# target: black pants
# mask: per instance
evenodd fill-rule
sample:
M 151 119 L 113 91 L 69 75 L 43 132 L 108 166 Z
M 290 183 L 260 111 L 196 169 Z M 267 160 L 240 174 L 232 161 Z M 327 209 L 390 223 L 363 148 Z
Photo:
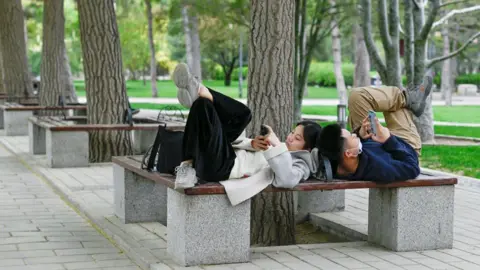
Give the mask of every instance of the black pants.
M 251 120 L 251 112 L 249 108 L 242 103 L 224 95 L 209 89 L 213 97 L 213 102 L 204 98 L 199 98 L 193 103 L 188 116 L 184 134 L 182 155 L 184 160 L 193 160 L 193 165 L 200 180 L 210 182 L 216 182 L 228 179 L 234 164 L 236 155 L 231 144 L 243 131 Z

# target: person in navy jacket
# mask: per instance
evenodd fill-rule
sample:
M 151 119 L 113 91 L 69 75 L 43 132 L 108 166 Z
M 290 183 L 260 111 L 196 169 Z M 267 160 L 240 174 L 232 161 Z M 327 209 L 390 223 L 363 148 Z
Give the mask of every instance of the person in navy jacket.
M 399 88 L 390 86 L 353 88 L 349 98 L 349 123 L 352 128 L 352 133 L 336 124 L 329 125 L 323 128 L 319 140 L 319 151 L 331 161 L 333 171 L 337 179 L 354 180 L 367 180 L 384 183 L 414 179 L 420 174 L 420 170 L 418 157 L 421 150 L 421 141 L 412 118 L 412 113 L 418 116 L 422 115 L 432 86 L 432 80 L 431 76 L 426 76 L 421 85 L 403 90 Z M 367 115 L 369 110 L 383 113 L 388 127 L 382 126 L 376 117 L 374 122 L 377 132 L 373 135 L 371 125 Z

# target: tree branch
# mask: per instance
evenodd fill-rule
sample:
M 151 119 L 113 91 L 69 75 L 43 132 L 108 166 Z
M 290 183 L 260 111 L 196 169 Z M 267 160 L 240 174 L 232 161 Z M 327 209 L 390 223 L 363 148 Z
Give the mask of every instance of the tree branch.
M 389 31 L 389 27 L 387 17 L 387 15 L 386 0 L 379 0 L 378 20 L 380 33 L 380 37 L 383 45 L 386 50 L 392 46 L 392 42 Z
M 424 25 L 421 29 L 419 33 L 418 39 L 421 40 L 426 40 L 431 29 L 434 21 L 439 9 L 440 5 L 439 0 L 431 0 L 432 4 L 433 4 L 432 9 Z
M 458 9 L 450 11 L 450 12 L 439 20 L 434 23 L 433 22 L 432 28 L 436 27 L 443 23 L 448 19 L 453 16 L 457 14 L 462 14 L 475 11 L 480 10 L 480 5 L 477 5 L 475 6 L 462 9 Z
M 455 56 L 460 53 L 464 50 L 478 37 L 480 37 L 480 32 L 477 32 L 477 33 L 473 35 L 458 49 L 454 51 L 447 55 L 435 58 L 428 61 L 427 61 L 426 65 L 428 69 L 429 68 L 433 65 L 437 63 Z
M 371 21 L 371 0 L 360 0 L 361 6 L 361 11 L 363 15 L 362 18 L 362 26 L 365 38 L 365 42 L 367 49 L 375 67 L 383 80 L 386 78 L 386 67 L 381 58 L 375 45 L 374 40 L 372 36 Z

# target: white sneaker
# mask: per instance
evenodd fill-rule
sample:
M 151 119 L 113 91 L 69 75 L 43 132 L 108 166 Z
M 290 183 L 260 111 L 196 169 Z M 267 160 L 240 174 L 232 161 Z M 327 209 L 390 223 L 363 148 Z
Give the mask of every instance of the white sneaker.
M 180 103 L 185 107 L 190 108 L 195 100 L 199 97 L 198 92 L 200 86 L 200 82 L 190 73 L 189 68 L 185 63 L 178 64 L 173 73 L 173 80 L 178 89 L 177 96 Z
M 175 189 L 184 189 L 194 187 L 195 185 L 198 181 L 196 176 L 196 172 L 191 163 L 189 162 L 182 162 L 180 165 L 175 168 L 176 177 L 174 190 Z

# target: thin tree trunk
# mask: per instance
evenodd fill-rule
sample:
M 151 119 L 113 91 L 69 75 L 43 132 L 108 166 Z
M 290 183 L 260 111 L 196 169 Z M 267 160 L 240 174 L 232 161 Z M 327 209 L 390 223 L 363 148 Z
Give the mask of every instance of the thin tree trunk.
M 158 95 L 157 80 L 156 82 L 157 74 L 157 69 L 156 71 L 157 64 L 155 56 L 156 55 L 155 48 L 153 33 L 153 20 L 151 4 L 151 0 L 145 0 L 146 5 L 146 9 L 148 24 L 148 33 L 150 52 L 150 71 L 151 79 L 152 97 L 157 97 Z
M 196 16 L 191 16 L 188 8 L 185 4 L 182 8 L 183 28 L 184 28 L 185 36 L 186 56 L 187 64 L 194 75 L 201 81 L 201 74 L 200 43 L 198 31 L 198 21 Z
M 1 52 L 2 52 L 1 45 L 1 37 L 0 39 L 0 94 L 2 94 L 6 93 L 6 90 L 4 84 L 4 70 L 2 57 Z
M 341 40 L 339 28 L 337 24 L 336 20 L 332 20 L 332 50 L 334 66 L 334 70 L 336 81 L 336 86 L 339 98 L 339 104 L 345 105 L 347 102 L 347 93 L 344 79 L 342 71 L 341 48 Z M 334 1 L 331 1 L 332 5 L 336 5 Z
M 26 47 L 25 36 L 24 15 L 21 0 L 9 0 L 7 1 L 0 1 L 0 40 L 3 60 L 4 84 L 6 91 L 9 97 L 18 96 L 24 96 L 29 97 L 33 95 L 33 87 L 29 72 Z
M 448 107 L 452 105 L 452 100 L 451 77 L 451 66 L 450 59 L 446 59 L 443 63 L 441 79 L 441 87 L 442 95 L 445 99 L 445 103 Z M 449 36 L 448 25 L 449 24 L 445 23 L 442 28 L 443 46 L 443 55 L 448 55 L 450 52 L 450 41 Z
M 359 87 L 368 86 L 371 84 L 370 79 L 370 61 L 367 49 L 366 48 L 363 32 L 362 28 L 357 24 L 355 26 L 355 64 L 354 83 L 354 87 Z
M 190 22 L 191 30 L 190 28 L 192 51 L 193 62 L 192 71 L 197 77 L 200 82 L 202 80 L 201 63 L 200 39 L 198 27 L 198 16 L 194 15 L 190 17 Z
M 41 74 L 41 81 L 39 95 L 39 101 L 41 106 L 54 106 L 59 105 L 59 96 L 63 99 L 65 103 L 71 102 L 71 94 L 73 85 L 64 41 L 65 20 L 64 15 L 64 0 L 49 0 L 44 3 L 43 30 L 42 51 Z M 48 114 L 54 113 L 59 113 L 53 111 Z M 73 97 L 76 99 L 76 95 Z
M 458 75 L 457 64 L 457 56 L 453 56 L 455 57 L 450 58 L 451 77 L 450 84 L 450 88 L 452 92 L 451 94 L 455 93 L 456 91 L 456 79 Z M 458 43 L 456 39 L 454 39 L 451 50 L 456 52 Z M 459 30 L 459 24 L 457 23 L 455 23 L 456 28 L 456 32 L 460 31 Z
M 115 14 L 114 4 L 112 0 L 79 0 L 78 7 L 81 39 L 88 109 L 88 124 L 116 124 L 123 123 L 125 114 L 128 104 L 125 81 L 123 75 L 123 70 L 119 34 Z M 99 132 L 90 132 L 90 162 L 105 162 L 110 161 L 112 156 L 132 155 L 132 147 L 130 135 L 127 131 L 103 131 Z
M 64 90 L 65 102 L 70 103 L 76 103 L 78 102 L 78 98 L 76 92 L 76 90 L 74 84 L 69 61 L 67 50 L 65 45 L 65 43 L 63 47 L 64 53 L 63 52 L 64 57 L 64 61 L 65 69 L 63 70 L 64 74 L 62 77 L 64 78 L 65 82 L 64 81 L 65 88 Z
M 248 103 L 253 115 L 252 122 L 247 131 L 249 135 L 259 134 L 261 123 L 269 124 L 276 132 L 281 139 L 285 139 L 291 129 L 293 122 L 294 53 L 294 26 L 295 0 L 251 0 L 251 20 L 248 80 Z M 286 245 L 295 243 L 295 226 L 293 192 L 261 193 L 252 199 L 252 218 L 251 245 Z

